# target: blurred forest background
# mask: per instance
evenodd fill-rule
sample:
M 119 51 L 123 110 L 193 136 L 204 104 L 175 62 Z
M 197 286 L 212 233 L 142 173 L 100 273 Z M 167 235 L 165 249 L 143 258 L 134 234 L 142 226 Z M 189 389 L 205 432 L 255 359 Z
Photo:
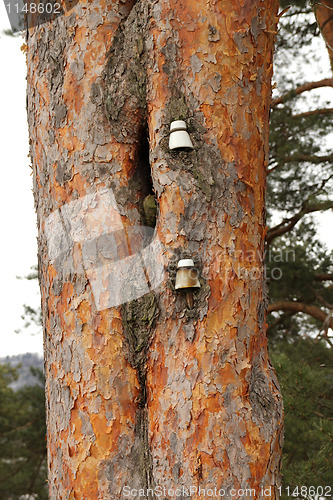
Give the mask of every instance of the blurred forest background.
M 268 224 L 266 262 L 269 301 L 268 334 L 270 354 L 280 382 L 285 405 L 285 440 L 283 456 L 283 499 L 290 498 L 284 488 L 289 485 L 291 490 L 302 485 L 318 487 L 332 485 L 333 467 L 333 365 L 332 361 L 333 295 L 333 254 L 317 236 L 318 214 L 333 209 L 333 155 L 331 147 L 333 142 L 332 71 L 329 58 L 323 59 L 322 32 L 330 28 L 333 33 L 333 10 L 319 30 L 314 13 L 321 4 L 299 0 L 292 2 L 281 2 L 281 10 L 291 5 L 281 18 L 275 57 L 274 89 L 271 113 L 270 144 L 270 159 L 268 168 L 267 215 Z M 0 359 L 0 498 L 4 500 L 19 500 L 48 499 L 47 484 L 45 410 L 42 361 L 37 355 L 27 354 Z M 25 316 L 27 323 L 32 322 L 40 329 L 40 313 L 25 305 Z M 319 89 L 329 88 L 331 95 L 330 101 L 326 101 Z M 295 490 L 294 498 L 313 499 L 318 497 L 301 494 Z M 333 61 L 333 48 L 328 45 L 328 53 Z M 35 272 L 28 279 L 36 279 Z

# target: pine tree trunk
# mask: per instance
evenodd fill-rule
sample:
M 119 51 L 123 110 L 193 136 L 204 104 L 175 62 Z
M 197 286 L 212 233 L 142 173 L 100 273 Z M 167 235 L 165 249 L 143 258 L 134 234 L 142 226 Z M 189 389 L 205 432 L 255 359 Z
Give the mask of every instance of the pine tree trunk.
M 50 499 L 127 499 L 128 488 L 184 488 L 181 498 L 189 498 L 189 488 L 223 488 L 227 499 L 237 489 L 254 488 L 256 498 L 278 498 L 282 432 L 282 404 L 278 386 L 267 352 L 265 315 L 266 303 L 263 252 L 265 232 L 265 193 L 272 56 L 277 20 L 278 0 L 211 1 L 159 0 L 110 0 L 81 3 L 51 23 L 28 31 L 28 114 L 39 237 L 39 262 L 44 326 Z M 131 298 L 128 291 L 139 287 L 139 276 L 133 266 L 123 282 L 126 298 L 115 302 L 113 274 L 128 256 L 127 245 L 139 245 L 138 225 L 149 225 L 144 202 L 149 194 L 158 203 L 155 235 L 156 265 L 162 279 Z M 199 271 L 201 288 L 186 295 L 174 289 L 177 260 L 192 257 Z M 193 151 L 169 152 L 168 145 L 170 121 L 185 119 L 194 147 Z M 192 498 L 203 497 L 192 489 Z
M 333 0 L 324 0 L 315 5 L 314 3 L 314 7 L 317 20 L 322 35 L 325 41 L 330 61 L 331 69 L 333 72 Z

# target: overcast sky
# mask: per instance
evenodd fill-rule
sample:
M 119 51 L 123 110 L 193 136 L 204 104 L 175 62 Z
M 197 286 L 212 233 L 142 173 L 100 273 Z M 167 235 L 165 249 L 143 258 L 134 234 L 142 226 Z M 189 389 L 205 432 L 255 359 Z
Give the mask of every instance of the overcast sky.
M 1 259 L 1 328 L 0 332 L 1 340 L 0 357 L 7 355 L 29 352 L 37 352 L 42 354 L 42 335 L 30 335 L 27 330 L 18 335 L 13 332 L 17 329 L 22 328 L 23 324 L 21 318 L 24 303 L 38 308 L 40 302 L 38 286 L 37 281 L 17 280 L 15 276 L 24 276 L 30 273 L 30 267 L 37 264 L 36 221 L 33 202 L 31 169 L 29 168 L 25 89 L 26 85 L 26 74 L 25 55 L 19 50 L 24 41 L 22 37 L 15 38 L 2 35 L 3 29 L 10 29 L 9 23 L 3 2 L 0 2 L 0 65 L 1 69 L 0 88 L 1 111 L 0 126 L 1 162 L 0 203 L 2 234 L 0 251 Z M 38 329 L 34 327 L 29 332 L 34 332 Z
M 9 37 L 2 34 L 2 30 L 10 28 L 3 2 L 0 2 L 0 60 L 1 74 L 0 85 L 1 89 L 0 96 L 1 105 L 0 136 L 2 167 L 2 176 L 0 184 L 1 193 L 0 197 L 3 235 L 0 250 L 2 267 L 1 272 L 1 342 L 0 357 L 27 352 L 37 352 L 42 354 L 42 333 L 30 335 L 38 329 L 34 327 L 16 335 L 15 330 L 23 327 L 22 315 L 24 303 L 33 307 L 38 307 L 40 303 L 37 281 L 17 280 L 16 276 L 26 276 L 30 271 L 30 267 L 37 264 L 36 221 L 33 203 L 31 170 L 28 155 L 28 138 L 25 103 L 26 72 L 25 57 L 20 48 L 24 40 L 20 37 Z M 321 218 L 319 231 L 323 240 L 333 249 L 332 215 L 327 215 Z M 325 98 L 332 98 L 332 89 L 326 89 Z M 323 76 L 316 73 L 316 80 L 327 75 L 324 69 Z M 321 48 L 325 62 L 326 54 L 323 45 Z

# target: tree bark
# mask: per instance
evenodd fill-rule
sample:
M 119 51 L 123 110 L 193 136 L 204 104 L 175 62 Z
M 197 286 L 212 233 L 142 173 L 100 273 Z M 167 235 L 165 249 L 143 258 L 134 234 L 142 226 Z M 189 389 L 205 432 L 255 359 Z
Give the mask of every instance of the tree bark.
M 254 489 L 256 498 L 278 498 L 282 432 L 282 404 L 278 384 L 267 353 L 265 310 L 267 305 L 263 267 L 265 227 L 265 193 L 272 56 L 277 20 L 277 0 L 239 2 L 141 1 L 108 0 L 82 3 L 49 24 L 28 30 L 28 115 L 39 238 L 39 266 L 43 309 L 48 432 L 49 487 L 51 499 L 126 499 L 125 488 L 185 488 L 181 498 L 189 498 L 189 487 L 223 489 L 227 498 L 233 489 Z M 131 300 L 115 301 L 112 277 L 127 256 L 127 245 L 140 246 L 135 228 L 146 223 L 144 202 L 150 194 L 156 198 L 157 218 L 154 236 L 157 268 L 163 270 L 163 282 Z M 192 257 L 200 273 L 200 287 L 189 300 L 174 288 L 177 260 Z M 186 120 L 194 147 L 192 151 L 170 152 L 168 148 L 169 122 L 180 119 Z M 133 291 L 139 280 L 133 269 L 122 283 Z M 270 497 L 261 489 L 270 488 Z M 155 498 L 151 491 L 144 497 Z M 192 498 L 201 498 L 192 491 Z
M 330 61 L 331 69 L 333 72 L 333 0 L 322 0 L 314 5 L 315 12 L 317 21 L 323 37 L 326 43 L 327 48 Z

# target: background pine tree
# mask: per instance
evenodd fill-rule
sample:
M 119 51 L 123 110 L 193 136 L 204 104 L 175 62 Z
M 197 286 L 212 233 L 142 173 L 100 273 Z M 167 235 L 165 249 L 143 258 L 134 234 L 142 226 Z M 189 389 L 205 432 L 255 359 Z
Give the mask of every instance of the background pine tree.
M 315 68 L 319 58 L 313 43 L 320 33 L 313 11 L 316 6 L 304 1 L 289 2 L 281 1 L 281 9 L 293 3 L 281 20 L 276 51 L 274 80 L 278 83 L 272 105 L 270 135 L 270 162 L 268 168 L 267 208 L 268 212 L 267 254 L 267 272 L 270 300 L 268 322 L 268 335 L 272 360 L 277 372 L 283 394 L 285 410 L 285 441 L 283 453 L 283 498 L 289 498 L 285 487 L 308 486 L 323 486 L 332 484 L 332 445 L 333 433 L 332 414 L 333 374 L 331 329 L 333 325 L 331 314 L 333 310 L 333 276 L 332 253 L 318 237 L 316 213 L 332 210 L 333 204 L 332 104 L 319 97 L 312 80 L 319 80 L 318 87 L 332 86 L 332 69 L 327 58 L 326 74 L 317 78 L 315 69 L 309 78 L 309 62 Z
M 4 500 L 19 500 L 24 495 L 29 495 L 29 500 L 33 498 L 43 500 L 48 498 L 46 478 L 46 448 L 45 443 L 46 431 L 44 385 L 43 374 L 38 370 L 34 370 L 34 375 L 39 383 L 32 386 L 25 386 L 15 392 L 10 386 L 17 377 L 17 370 L 7 365 L 0 365 L 0 498 Z

